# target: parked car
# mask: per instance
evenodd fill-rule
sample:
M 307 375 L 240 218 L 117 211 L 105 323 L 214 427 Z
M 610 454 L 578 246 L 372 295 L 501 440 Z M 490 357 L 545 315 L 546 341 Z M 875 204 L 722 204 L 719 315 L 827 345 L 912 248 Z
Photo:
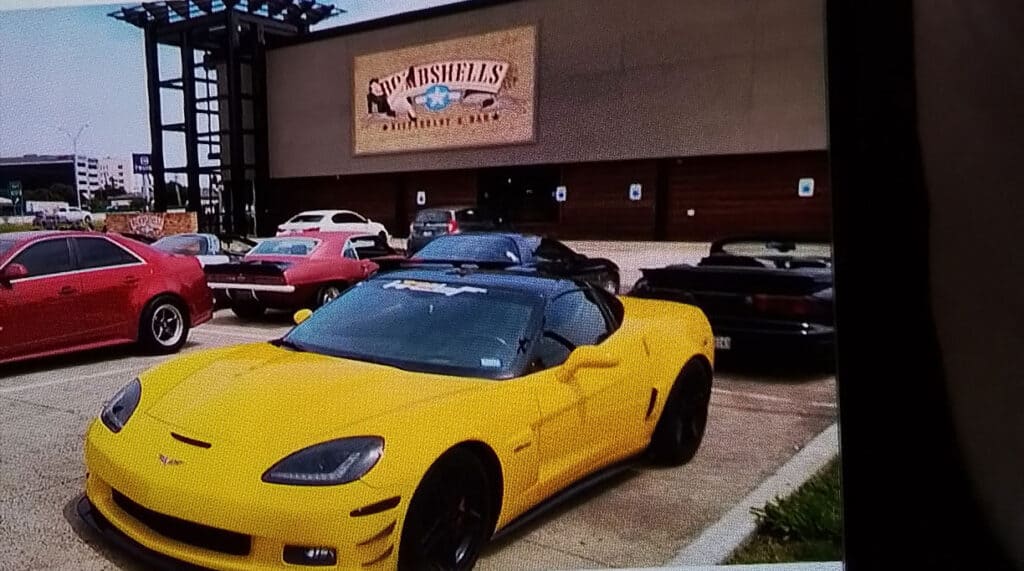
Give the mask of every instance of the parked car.
M 698 308 L 672 303 L 615 297 L 581 282 L 504 272 L 449 270 L 400 270 L 361 282 L 317 312 L 296 314 L 297 326 L 278 340 L 196 352 L 149 369 L 116 393 L 89 427 L 85 439 L 85 495 L 75 508 L 83 520 L 109 538 L 134 538 L 159 553 L 209 568 L 471 569 L 492 535 L 514 529 L 524 515 L 539 513 L 569 487 L 602 481 L 609 475 L 644 462 L 672 466 L 684 465 L 698 453 L 707 424 L 714 366 L 710 327 Z
M 349 286 L 375 273 L 378 267 L 374 259 L 399 256 L 380 235 L 346 232 L 328 232 L 270 238 L 261 241 L 238 262 L 206 266 L 209 285 L 214 290 L 219 305 L 230 307 L 237 316 L 247 319 L 258 318 L 268 309 L 296 309 L 304 307 L 319 307 L 334 299 Z
M 591 258 L 576 252 L 558 240 L 529 234 L 491 232 L 487 233 L 468 233 L 440 236 L 427 244 L 408 260 L 412 262 L 429 263 L 482 263 L 491 266 L 504 266 L 510 268 L 530 268 L 550 275 L 586 281 L 612 294 L 618 294 L 620 287 L 620 275 L 618 266 L 610 260 L 603 258 Z
M 722 351 L 806 356 L 831 361 L 834 349 L 833 281 L 830 244 L 789 239 L 783 237 L 734 238 L 717 241 L 711 247 L 709 255 L 701 259 L 697 265 L 679 264 L 657 269 L 641 269 L 642 276 L 630 292 L 629 296 L 679 301 L 701 307 L 711 321 L 717 350 Z
M 224 264 L 241 260 L 244 255 L 255 246 L 256 242 L 240 236 L 223 237 L 207 233 L 183 233 L 164 237 L 153 243 L 152 247 L 171 254 L 193 256 L 205 267 L 211 265 Z
M 108 345 L 138 342 L 153 353 L 177 352 L 185 343 L 190 329 L 211 319 L 213 299 L 200 266 L 195 259 L 171 256 L 117 235 L 74 231 L 35 231 L 0 234 L 0 363 L 45 356 Z
M 379 235 L 386 239 L 390 238 L 390 234 L 382 224 L 369 219 L 358 213 L 350 210 L 317 210 L 303 212 L 298 214 L 279 226 L 277 230 L 277 235 L 282 236 L 300 233 L 323 232 L 353 232 Z
M 472 206 L 450 206 L 421 209 L 417 212 L 410 226 L 410 232 L 406 247 L 407 253 L 411 254 L 417 252 L 424 246 L 438 236 L 468 232 L 495 231 L 503 229 L 503 222 L 497 217 L 483 208 Z

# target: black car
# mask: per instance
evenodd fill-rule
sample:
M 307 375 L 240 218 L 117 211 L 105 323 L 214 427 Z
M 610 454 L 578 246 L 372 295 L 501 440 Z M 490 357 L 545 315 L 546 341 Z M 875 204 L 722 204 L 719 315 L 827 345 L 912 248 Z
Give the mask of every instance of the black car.
M 554 239 L 529 234 L 495 232 L 479 232 L 444 235 L 436 238 L 421 249 L 409 260 L 415 263 L 468 263 L 509 268 L 534 270 L 549 275 L 582 280 L 613 294 L 618 294 L 620 286 L 619 269 L 615 262 L 602 258 L 591 258 L 576 252 L 564 244 Z
M 803 357 L 827 364 L 832 360 L 834 341 L 833 287 L 831 249 L 828 243 L 771 238 L 730 238 L 713 243 L 708 256 L 702 258 L 697 265 L 681 264 L 655 269 L 641 269 L 642 277 L 629 292 L 631 296 L 683 302 L 699 306 L 708 317 L 715 335 L 716 349 L 722 353 L 758 353 L 768 356 Z
M 502 220 L 485 209 L 473 206 L 429 207 L 418 211 L 410 227 L 410 233 L 406 249 L 407 253 L 411 254 L 417 252 L 424 246 L 438 236 L 467 232 L 494 231 L 500 230 L 503 226 Z

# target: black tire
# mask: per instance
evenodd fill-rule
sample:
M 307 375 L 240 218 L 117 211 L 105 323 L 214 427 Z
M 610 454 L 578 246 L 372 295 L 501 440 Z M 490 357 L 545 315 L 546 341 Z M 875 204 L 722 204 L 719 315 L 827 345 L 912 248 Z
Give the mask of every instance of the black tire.
M 345 284 L 335 283 L 328 284 L 320 288 L 317 293 L 316 298 L 314 301 L 314 307 L 318 308 L 325 305 L 343 293 L 347 287 Z
M 399 547 L 398 570 L 468 570 L 473 568 L 483 548 L 493 533 L 496 520 L 490 486 L 493 485 L 481 460 L 471 451 L 456 449 L 443 455 L 428 471 L 414 493 L 406 515 Z
M 703 364 L 691 361 L 683 369 L 677 378 L 669 394 L 664 408 L 654 431 L 648 450 L 651 460 L 657 464 L 669 466 L 680 466 L 690 461 L 696 454 L 700 446 L 706 429 L 712 382 L 711 375 Z
M 254 303 L 232 303 L 231 308 L 232 312 L 238 317 L 244 320 L 255 320 L 260 318 L 265 314 L 266 310 L 264 306 Z
M 171 296 L 160 296 L 150 301 L 143 312 L 140 320 L 139 331 L 139 343 L 147 352 L 155 354 L 169 354 L 178 352 L 187 341 L 190 328 L 190 319 L 187 308 L 181 300 Z

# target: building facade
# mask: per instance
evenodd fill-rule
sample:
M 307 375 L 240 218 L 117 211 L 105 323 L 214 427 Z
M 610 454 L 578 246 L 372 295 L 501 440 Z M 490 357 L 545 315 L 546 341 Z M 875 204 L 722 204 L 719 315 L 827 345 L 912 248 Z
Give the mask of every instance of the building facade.
M 120 190 L 127 194 L 136 194 L 141 192 L 132 169 L 132 162 L 130 157 L 108 157 L 98 159 L 98 171 L 100 188 L 104 188 L 108 187 Z
M 271 191 L 258 212 L 275 224 L 304 208 L 351 208 L 386 223 L 394 234 L 403 235 L 418 208 L 455 204 L 482 204 L 505 215 L 521 228 L 574 239 L 707 240 L 728 235 L 779 232 L 827 237 L 831 229 L 826 146 L 823 15 L 822 0 L 781 0 L 768 3 L 733 0 L 518 0 L 509 2 L 469 2 L 376 22 L 324 30 L 267 52 L 267 118 Z

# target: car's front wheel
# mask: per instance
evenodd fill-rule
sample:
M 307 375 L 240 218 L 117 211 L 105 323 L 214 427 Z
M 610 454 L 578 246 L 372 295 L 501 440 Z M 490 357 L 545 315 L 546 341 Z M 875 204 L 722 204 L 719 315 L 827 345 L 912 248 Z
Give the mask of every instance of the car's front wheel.
M 402 570 L 436 569 L 441 570 L 471 570 L 494 529 L 495 517 L 487 473 L 481 460 L 469 451 L 456 449 L 442 456 L 427 472 L 413 496 L 408 509 L 399 546 L 398 568 Z
M 655 428 L 648 450 L 651 458 L 655 463 L 671 466 L 680 466 L 690 461 L 696 454 L 701 444 L 706 429 L 711 392 L 712 379 L 710 373 L 704 365 L 692 360 L 683 369 L 677 378 L 667 398 L 663 411 Z
M 140 321 L 139 336 L 139 341 L 146 350 L 158 354 L 167 354 L 174 353 L 180 350 L 187 340 L 190 324 L 187 310 L 182 302 L 170 296 L 163 296 L 150 301 L 143 313 Z

